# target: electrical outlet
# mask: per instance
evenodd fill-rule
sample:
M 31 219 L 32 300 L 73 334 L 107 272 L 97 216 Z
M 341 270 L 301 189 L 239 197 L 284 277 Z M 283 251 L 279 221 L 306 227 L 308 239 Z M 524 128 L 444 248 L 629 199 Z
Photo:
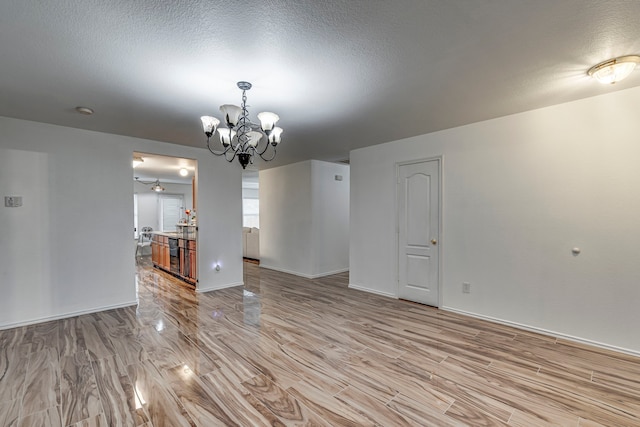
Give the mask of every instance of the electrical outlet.
M 470 293 L 471 291 L 471 284 L 468 282 L 463 282 L 462 285 L 462 292 L 465 293 Z

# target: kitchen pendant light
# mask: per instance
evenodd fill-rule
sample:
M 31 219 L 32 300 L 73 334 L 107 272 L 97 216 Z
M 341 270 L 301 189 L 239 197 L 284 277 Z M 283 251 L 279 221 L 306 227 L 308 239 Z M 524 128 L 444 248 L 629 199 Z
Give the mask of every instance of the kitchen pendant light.
M 165 188 L 161 185 L 159 179 L 157 179 L 154 181 L 143 181 L 138 178 L 140 177 L 134 177 L 135 181 L 147 185 L 151 185 L 151 190 L 157 192 L 164 192 Z

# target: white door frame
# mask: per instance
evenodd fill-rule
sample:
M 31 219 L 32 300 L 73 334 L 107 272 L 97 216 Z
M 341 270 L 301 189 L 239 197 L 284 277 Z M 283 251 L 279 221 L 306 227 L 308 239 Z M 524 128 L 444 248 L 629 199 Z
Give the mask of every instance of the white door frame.
M 399 196 L 398 192 L 399 176 L 400 167 L 402 166 L 431 161 L 437 161 L 439 165 L 438 212 L 439 216 L 439 239 L 437 247 L 438 253 L 438 281 L 437 285 L 438 291 L 438 304 L 437 308 L 443 307 L 443 294 L 442 290 L 443 276 L 443 251 L 442 249 L 444 240 L 443 227 L 443 187 L 443 177 L 444 159 L 442 155 L 405 161 L 395 163 L 395 183 L 394 187 L 395 199 L 395 238 L 396 242 L 395 261 L 395 281 L 396 279 L 395 294 L 397 299 L 399 296 L 399 253 L 400 249 L 399 242 L 400 221 L 399 214 Z

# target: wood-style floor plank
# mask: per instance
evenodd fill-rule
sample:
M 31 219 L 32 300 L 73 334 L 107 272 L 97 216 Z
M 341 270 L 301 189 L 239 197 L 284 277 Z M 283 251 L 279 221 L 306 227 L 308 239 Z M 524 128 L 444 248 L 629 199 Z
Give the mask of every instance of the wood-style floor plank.
M 102 404 L 99 396 L 93 369 L 87 352 L 83 351 L 70 356 L 64 356 L 60 358 L 61 385 L 60 386 L 61 416 L 64 425 L 70 425 L 95 416 L 102 412 Z
M 31 352 L 38 352 L 47 348 L 58 348 L 59 326 L 59 321 L 51 321 L 42 323 L 28 326 L 27 325 L 25 337 L 31 344 Z
M 256 399 L 246 399 L 251 395 L 241 383 L 237 382 L 237 378 L 228 368 L 224 367 L 219 370 L 208 374 L 202 377 L 202 385 L 206 390 L 208 394 L 224 412 L 234 425 L 243 426 L 267 426 L 276 425 L 280 423 L 276 416 L 264 406 L 260 405 L 256 408 Z
M 259 375 L 244 382 L 243 385 L 264 405 L 270 410 L 286 425 L 330 426 L 329 422 L 313 412 L 293 396 L 281 388 L 265 375 Z
M 417 401 L 402 394 L 398 394 L 386 405 L 391 409 L 400 414 L 406 419 L 419 425 L 424 426 L 452 427 L 461 425 L 463 424 L 445 415 L 445 411 L 450 407 L 452 402 L 448 404 L 444 405 L 444 410 L 441 408 L 445 402 L 437 400 L 429 402 L 425 404 L 424 399 Z
M 169 275 L 152 268 L 144 256 L 139 259 L 137 276 L 139 305 L 0 331 L 0 426 L 91 427 L 114 426 L 158 427 L 165 426 L 395 426 L 640 427 L 640 358 L 517 329 L 405 301 L 390 299 L 348 288 L 348 273 L 310 280 L 245 264 L 244 286 L 200 294 Z
M 18 421 L 20 412 L 21 401 L 18 399 L 7 401 L 0 403 L 0 426 L 10 427 L 15 427 L 18 425 Z
M 79 317 L 71 317 L 73 318 L 62 319 L 58 324 L 58 348 L 60 357 L 71 356 L 76 353 L 86 351 L 87 349 L 84 338 L 81 321 Z
M 29 356 L 28 351 L 29 345 L 22 344 L 14 347 L 10 346 L 4 346 L 0 348 L 0 403 L 14 400 L 21 395 L 26 377 Z
M 330 394 L 307 382 L 302 381 L 286 390 L 288 393 L 315 413 L 328 421 L 331 425 L 335 425 L 349 427 L 359 427 L 374 426 L 375 423 L 344 403 L 336 399 Z
M 113 424 L 108 422 L 104 414 L 100 414 L 78 422 L 68 427 L 109 427 L 119 425 L 129 425 L 127 424 Z
M 60 404 L 60 369 L 57 348 L 46 347 L 30 355 L 22 399 L 21 417 L 56 407 Z
M 143 407 L 150 418 L 153 426 L 160 427 L 194 426 L 195 424 L 177 397 L 173 392 L 161 373 L 152 361 L 148 360 L 137 364 L 129 365 L 128 372 L 130 378 L 133 384 L 141 406 Z
M 206 426 L 236 426 L 237 424 L 218 403 L 213 395 L 211 395 L 198 376 L 186 365 L 182 365 L 165 370 L 165 375 L 171 388 L 192 419 L 199 425 Z
M 92 365 L 103 410 L 103 418 L 110 425 L 116 425 L 120 424 L 130 426 L 140 426 L 145 424 L 149 419 L 147 414 L 139 400 L 138 396 L 127 372 L 127 368 L 119 356 L 112 356 L 92 362 Z
M 356 411 L 367 417 L 371 421 L 378 425 L 391 426 L 415 426 L 420 425 L 409 417 L 405 417 L 391 407 L 387 405 L 392 399 L 387 402 L 382 402 L 369 394 L 354 387 L 349 386 L 334 397 Z
M 35 426 L 42 427 L 65 427 L 61 419 L 60 408 L 56 406 L 42 411 L 32 413 L 28 415 L 21 417 L 18 423 L 18 427 L 31 427 Z

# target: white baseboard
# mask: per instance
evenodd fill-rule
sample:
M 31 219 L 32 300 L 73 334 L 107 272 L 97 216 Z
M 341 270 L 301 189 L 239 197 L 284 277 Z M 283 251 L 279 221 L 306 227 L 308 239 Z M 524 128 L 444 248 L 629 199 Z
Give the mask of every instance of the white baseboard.
M 137 300 L 134 301 L 108 306 L 97 307 L 89 309 L 72 312 L 69 312 L 52 316 L 48 316 L 26 320 L 24 321 L 5 324 L 0 325 L 0 330 L 8 329 L 40 323 L 83 315 L 98 312 L 126 307 L 139 304 Z
M 229 288 L 231 287 L 242 286 L 244 285 L 244 282 L 235 282 L 237 283 L 232 283 L 220 285 L 220 286 L 205 288 L 196 288 L 196 292 L 199 293 L 203 293 L 218 290 Z
M 316 275 L 313 275 L 309 278 L 314 279 L 329 276 L 341 273 L 348 272 L 349 270 L 349 268 L 345 268 L 343 269 L 342 269 L 326 272 L 321 273 Z
M 544 335 L 564 339 L 578 343 L 585 344 L 605 349 L 640 357 L 640 351 L 637 351 L 611 345 L 595 341 L 566 334 L 515 322 L 505 320 L 498 318 L 478 314 L 449 307 L 441 307 L 441 309 L 447 311 L 475 318 L 509 326 L 519 329 L 538 333 Z
M 276 271 L 298 276 L 309 279 L 315 279 L 332 275 L 349 271 L 349 268 L 342 269 L 328 272 L 324 272 L 319 274 L 311 275 L 306 274 L 281 268 L 273 266 L 267 265 L 261 263 L 259 268 L 263 268 Z
M 367 288 L 352 284 L 348 284 L 348 288 L 356 290 L 370 293 L 378 295 L 395 299 L 398 299 L 397 295 L 390 293 L 382 291 L 375 290 Z

